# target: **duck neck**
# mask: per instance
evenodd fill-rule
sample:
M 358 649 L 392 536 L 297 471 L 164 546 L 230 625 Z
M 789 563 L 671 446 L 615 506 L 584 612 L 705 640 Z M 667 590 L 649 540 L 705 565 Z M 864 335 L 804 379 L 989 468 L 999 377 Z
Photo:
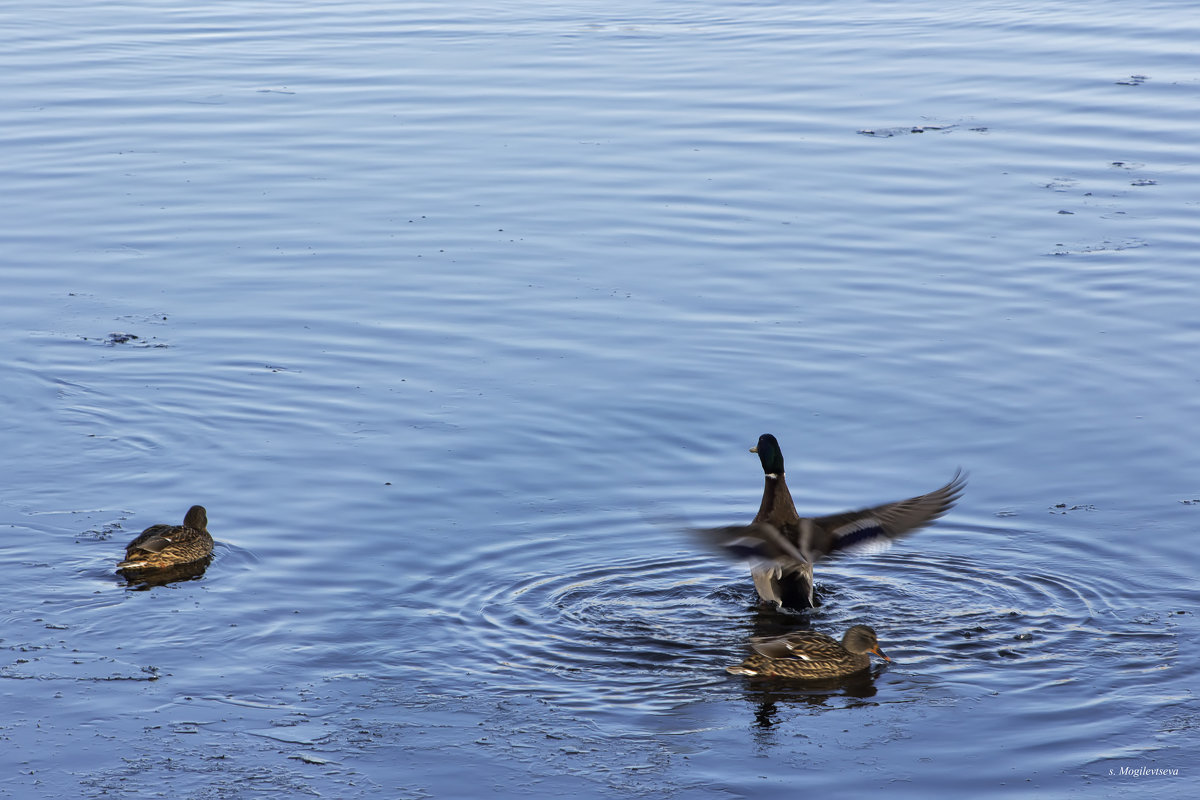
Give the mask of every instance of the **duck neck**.
M 766 474 L 763 495 L 759 510 L 754 520 L 755 523 L 768 522 L 778 525 L 797 521 L 799 517 L 787 486 L 784 473 Z

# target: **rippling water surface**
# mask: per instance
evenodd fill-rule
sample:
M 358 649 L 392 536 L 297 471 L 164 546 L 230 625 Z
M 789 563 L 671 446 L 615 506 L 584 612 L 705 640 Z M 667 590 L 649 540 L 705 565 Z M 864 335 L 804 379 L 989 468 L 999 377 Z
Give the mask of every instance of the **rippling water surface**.
M 579 796 L 716 798 L 885 789 L 891 797 L 1192 795 L 1198 744 L 1194 541 L 1200 505 L 1194 429 L 1200 408 L 1196 279 L 1200 21 L 1187 4 L 988 3 L 962 12 L 931 3 L 526 3 L 48 5 L 5 16 L 3 141 L 2 446 L 9 466 L 0 493 L 4 796 L 354 797 Z M 964 466 L 971 484 L 952 514 L 887 552 L 818 566 L 823 607 L 804 618 L 756 611 L 747 570 L 699 547 L 683 529 L 749 520 L 759 503 L 762 470 L 746 449 L 768 430 L 780 437 L 798 507 L 817 514 L 925 493 Z M 836 635 L 858 621 L 874 625 L 893 662 L 834 687 L 761 683 L 725 674 L 752 636 L 806 625 Z M 126 542 L 151 523 L 179 521 L 191 503 L 205 504 L 218 548 L 203 578 L 153 587 L 128 586 L 112 572 Z

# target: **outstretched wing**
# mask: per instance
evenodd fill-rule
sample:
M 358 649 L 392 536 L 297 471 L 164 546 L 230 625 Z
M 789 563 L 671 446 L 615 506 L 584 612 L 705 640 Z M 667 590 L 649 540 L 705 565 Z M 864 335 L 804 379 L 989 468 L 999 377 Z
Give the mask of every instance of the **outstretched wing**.
M 949 511 L 960 496 L 966 484 L 966 475 L 959 469 L 946 485 L 934 491 L 911 498 L 856 511 L 836 514 L 812 519 L 813 525 L 824 534 L 819 549 L 830 555 L 856 551 L 886 548 L 894 540 L 928 525 Z
M 733 559 L 750 561 L 756 564 L 771 562 L 804 562 L 805 558 L 800 552 L 775 526 L 768 523 L 753 523 L 748 525 L 740 525 L 692 530 L 711 545 Z
M 768 523 L 753 523 L 746 525 L 692 530 L 711 545 L 731 558 L 750 562 L 752 575 L 758 595 L 764 600 L 782 607 L 800 609 L 812 607 L 817 604 L 813 591 L 812 565 L 799 549 L 779 529 Z

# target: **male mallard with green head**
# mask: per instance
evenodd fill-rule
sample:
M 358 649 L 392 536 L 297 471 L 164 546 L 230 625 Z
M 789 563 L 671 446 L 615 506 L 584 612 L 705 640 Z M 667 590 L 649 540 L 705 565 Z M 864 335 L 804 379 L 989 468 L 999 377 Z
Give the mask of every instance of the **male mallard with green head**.
M 814 680 L 844 677 L 869 668 L 869 654 L 874 653 L 885 660 L 890 661 L 880 648 L 875 631 L 866 625 L 855 625 L 847 630 L 840 642 L 824 634 L 813 631 L 796 631 L 782 636 L 751 640 L 753 652 L 742 664 L 728 667 L 726 671 L 732 674 Z
M 194 505 L 188 511 L 181 526 L 158 524 L 148 527 L 127 546 L 125 559 L 117 564 L 118 570 L 149 570 L 175 567 L 203 560 L 211 556 L 213 549 L 213 540 L 206 528 L 208 522 L 204 506 Z
M 821 558 L 886 545 L 892 540 L 930 524 L 954 506 L 967 480 L 960 470 L 945 486 L 924 495 L 860 510 L 819 517 L 802 517 L 798 514 L 786 483 L 783 456 L 776 437 L 764 433 L 750 451 L 758 454 L 764 473 L 765 487 L 759 510 L 750 525 L 722 527 L 700 531 L 733 556 L 753 560 L 752 575 L 758 595 L 764 601 L 779 607 L 800 610 L 818 605 L 813 588 L 813 563 Z

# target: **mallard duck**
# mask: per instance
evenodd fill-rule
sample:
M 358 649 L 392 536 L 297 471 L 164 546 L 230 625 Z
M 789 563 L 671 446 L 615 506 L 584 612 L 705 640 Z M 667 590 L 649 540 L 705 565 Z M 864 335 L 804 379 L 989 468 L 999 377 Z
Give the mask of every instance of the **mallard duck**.
M 213 550 L 213 540 L 206 528 L 208 522 L 204 506 L 194 505 L 188 511 L 181 526 L 158 524 L 148 527 L 127 546 L 125 559 L 117 564 L 118 570 L 140 571 L 169 568 L 189 564 L 209 558 Z
M 764 601 L 778 607 L 799 610 L 817 606 L 813 585 L 813 563 L 823 557 L 885 546 L 892 540 L 930 524 L 953 506 L 967 483 L 961 470 L 943 487 L 924 495 L 860 510 L 819 517 L 802 517 L 798 514 L 786 483 L 783 456 L 776 437 L 764 433 L 749 451 L 758 454 L 764 473 L 765 487 L 759 510 L 750 525 L 699 530 L 732 556 L 753 560 L 752 575 L 758 595 Z
M 839 642 L 827 635 L 813 631 L 796 631 L 782 636 L 751 640 L 751 648 L 755 651 L 739 665 L 727 667 L 728 673 L 752 676 L 763 676 L 813 680 L 843 677 L 867 669 L 870 663 L 869 654 L 874 653 L 885 660 L 891 661 L 879 647 L 875 631 L 867 625 L 855 625 L 847 630 Z

